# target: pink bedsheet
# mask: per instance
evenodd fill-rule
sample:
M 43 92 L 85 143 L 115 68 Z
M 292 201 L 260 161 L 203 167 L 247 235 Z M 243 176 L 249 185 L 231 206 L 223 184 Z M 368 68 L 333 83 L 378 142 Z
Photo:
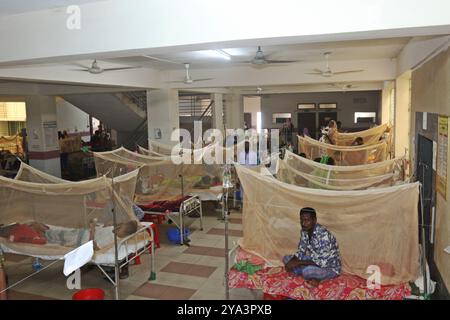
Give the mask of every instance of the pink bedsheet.
M 271 268 L 265 268 L 252 275 L 232 269 L 229 276 L 229 284 L 231 288 L 240 288 L 257 289 L 261 290 L 266 294 L 301 300 L 389 300 L 400 300 L 411 294 L 411 289 L 408 283 L 405 283 L 397 285 L 383 286 L 379 289 L 371 289 L 367 287 L 366 280 L 354 275 L 344 274 L 334 279 L 322 282 L 317 288 L 313 287 L 305 281 L 302 277 L 293 275 L 286 272 L 283 267 L 273 267 Z M 246 260 L 254 264 L 262 264 L 263 260 L 243 250 L 239 250 L 237 254 L 237 261 Z

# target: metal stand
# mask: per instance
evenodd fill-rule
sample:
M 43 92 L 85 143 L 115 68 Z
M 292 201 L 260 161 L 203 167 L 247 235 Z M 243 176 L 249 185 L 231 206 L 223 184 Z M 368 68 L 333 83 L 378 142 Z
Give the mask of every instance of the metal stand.
M 224 275 L 225 283 L 225 296 L 226 300 L 230 300 L 229 279 L 229 246 L 228 242 L 229 238 L 228 221 L 228 189 L 224 189 L 223 204 L 223 213 L 225 228 L 225 271 Z
M 183 203 L 183 201 L 180 206 L 180 212 L 179 210 L 180 218 L 180 228 L 179 226 L 180 232 L 180 245 L 188 245 L 189 247 L 189 243 L 184 239 L 184 224 L 183 217 L 185 213 L 185 209 Z M 182 174 L 180 174 L 179 177 L 181 181 L 181 198 L 184 199 L 184 178 Z
M 114 175 L 112 178 L 112 192 L 111 196 L 112 204 L 113 222 L 114 228 L 114 243 L 115 253 L 114 251 L 115 257 L 115 279 L 114 283 L 115 289 L 115 294 L 116 300 L 119 300 L 119 269 L 118 253 L 117 232 L 117 220 L 116 213 L 114 197 L 115 195 Z
M 426 269 L 427 264 L 426 243 L 425 221 L 424 220 L 424 206 L 423 202 L 424 198 L 424 193 L 423 186 L 424 185 L 420 184 L 420 193 L 419 193 L 421 208 L 421 218 L 422 222 L 421 227 L 422 241 L 421 246 L 422 244 L 422 269 L 424 280 L 424 297 L 426 298 L 428 295 L 428 288 L 427 267 Z M 422 181 L 425 181 L 424 176 L 424 169 L 429 167 L 425 164 L 423 163 L 419 163 L 422 167 Z

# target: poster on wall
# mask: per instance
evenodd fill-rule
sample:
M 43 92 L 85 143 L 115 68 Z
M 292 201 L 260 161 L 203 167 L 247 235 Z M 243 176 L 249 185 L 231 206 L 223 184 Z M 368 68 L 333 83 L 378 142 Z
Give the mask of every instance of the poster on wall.
M 447 200 L 447 168 L 448 146 L 448 117 L 444 116 L 439 116 L 438 123 L 438 139 L 437 162 L 437 178 L 436 176 L 437 191 Z
M 45 143 L 45 147 L 48 149 L 56 148 L 59 146 L 58 145 L 57 125 L 56 121 L 44 121 L 42 125 L 44 130 Z

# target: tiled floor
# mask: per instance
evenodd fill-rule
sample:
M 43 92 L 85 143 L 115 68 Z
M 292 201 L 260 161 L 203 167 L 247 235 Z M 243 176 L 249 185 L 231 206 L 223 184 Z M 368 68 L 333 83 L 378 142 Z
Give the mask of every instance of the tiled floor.
M 190 246 L 175 245 L 169 242 L 166 235 L 167 230 L 174 226 L 165 224 L 159 226 L 159 231 L 161 246 L 156 252 L 155 266 L 156 272 L 156 280 L 149 281 L 150 271 L 150 256 L 146 254 L 142 256 L 140 265 L 133 265 L 129 267 L 129 277 L 120 281 L 120 299 L 168 299 L 175 300 L 198 299 L 212 299 L 221 300 L 225 299 L 224 271 L 225 257 L 224 222 L 219 219 L 221 213 L 213 212 L 204 212 L 203 231 L 199 229 L 200 225 L 198 219 L 191 219 L 189 228 L 191 232 L 190 241 Z M 15 300 L 28 299 L 70 299 L 77 290 L 68 290 L 66 283 L 67 278 L 62 274 L 63 262 L 56 264 L 18 285 L 9 291 L 9 299 Z M 82 268 L 81 288 L 102 288 L 105 292 L 105 299 L 115 299 L 114 288 L 94 265 Z M 10 284 L 19 281 L 33 272 L 31 266 L 33 259 L 29 257 L 6 254 L 6 270 Z M 231 249 L 242 235 L 242 221 L 240 213 L 235 212 L 230 215 L 229 222 L 229 246 Z M 261 299 L 261 293 L 243 289 L 234 289 L 230 291 L 230 299 Z M 50 264 L 44 261 L 44 265 Z

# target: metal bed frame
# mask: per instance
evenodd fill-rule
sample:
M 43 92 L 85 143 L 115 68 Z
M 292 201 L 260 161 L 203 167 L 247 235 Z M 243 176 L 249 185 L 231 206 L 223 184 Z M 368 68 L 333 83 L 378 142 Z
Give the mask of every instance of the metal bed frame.
M 203 231 L 203 223 L 202 204 L 199 196 L 194 195 L 183 201 L 180 205 L 179 211 L 176 211 L 168 213 L 151 211 L 143 210 L 145 214 L 158 215 L 167 217 L 171 221 L 179 228 L 180 232 L 180 245 L 189 245 L 186 238 L 184 240 L 184 233 L 185 225 L 184 216 L 187 216 L 192 213 L 198 213 L 200 221 L 200 230 Z
M 154 233 L 151 225 L 143 226 L 134 233 L 122 239 L 118 244 L 118 252 L 124 246 L 126 254 L 122 262 L 115 263 L 115 279 L 113 280 L 103 268 L 102 265 L 95 262 L 94 263 L 102 272 L 112 284 L 114 286 L 116 294 L 116 300 L 120 299 L 119 298 L 119 283 L 120 277 L 118 277 L 121 268 L 122 268 L 139 257 L 148 250 L 150 250 L 151 254 L 149 254 L 150 258 L 150 271 L 149 280 L 155 280 L 156 276 L 154 262 L 155 249 L 154 244 Z M 128 248 L 128 243 L 133 241 L 136 249 L 137 248 L 137 252 L 130 252 Z M 142 234 L 144 241 L 144 246 L 138 249 L 138 236 Z
M 115 288 L 116 301 L 119 299 L 119 282 L 120 278 L 118 276 L 120 268 L 121 268 L 133 261 L 149 249 L 151 253 L 150 255 L 150 271 L 149 280 L 155 280 L 156 276 L 154 262 L 155 249 L 154 244 L 154 234 L 151 225 L 147 226 L 143 226 L 134 233 L 124 238 L 119 242 L 118 247 L 119 249 L 123 247 L 125 248 L 126 255 L 122 263 L 115 263 L 115 281 L 110 277 L 103 268 L 102 265 L 95 262 L 89 262 L 92 264 L 96 265 L 113 285 Z M 65 258 L 53 259 L 54 260 L 51 264 L 41 269 L 10 286 L 5 290 L 8 290 L 18 284 L 33 276 L 47 268 L 51 265 L 59 261 L 63 261 Z M 128 245 L 132 240 L 135 244 L 135 248 L 138 248 L 136 252 L 132 252 L 128 249 Z M 138 247 L 139 242 L 137 237 L 142 234 L 144 243 L 143 247 L 139 248 Z M 0 246 L 0 259 L 2 256 L 3 251 Z

